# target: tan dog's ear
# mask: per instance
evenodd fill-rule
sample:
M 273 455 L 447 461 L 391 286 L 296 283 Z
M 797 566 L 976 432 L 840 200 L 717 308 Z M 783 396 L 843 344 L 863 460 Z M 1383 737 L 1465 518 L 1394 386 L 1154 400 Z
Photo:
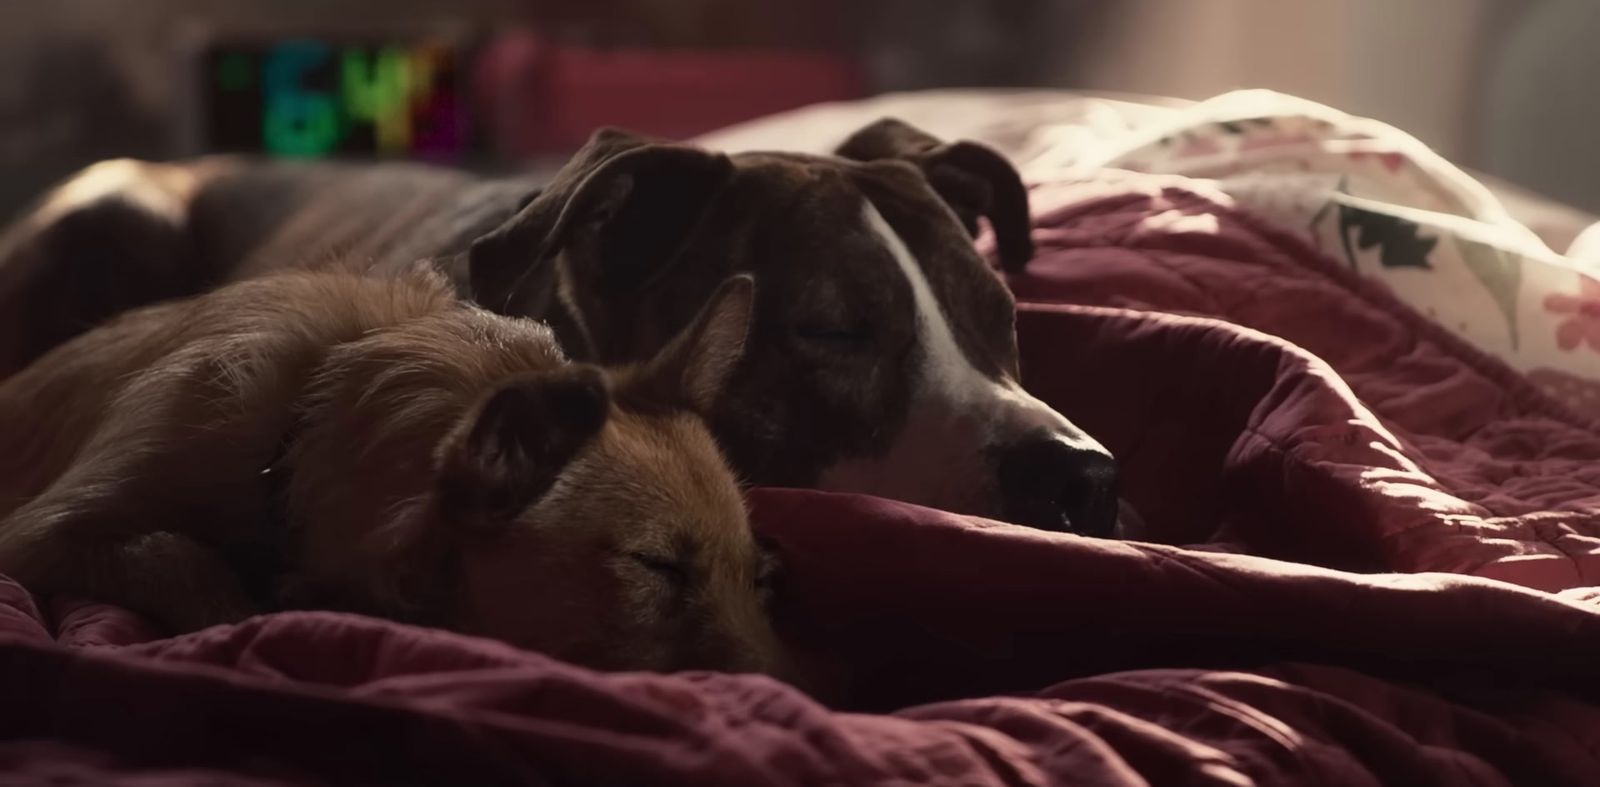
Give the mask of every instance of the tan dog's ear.
M 496 230 L 474 241 L 469 251 L 469 281 L 473 299 L 496 312 L 543 317 L 553 303 L 558 275 L 550 262 L 558 252 L 567 251 L 573 274 L 587 284 L 613 291 L 637 288 L 659 274 L 675 257 L 714 196 L 733 173 L 728 157 L 690 147 L 656 142 L 615 129 L 602 129 L 575 155 L 550 184 Z
M 522 378 L 495 391 L 445 439 L 441 453 L 439 492 L 444 516 L 478 532 L 491 532 L 510 524 L 520 512 L 543 495 L 579 451 L 607 423 L 612 397 L 605 373 L 593 365 L 573 364 L 552 372 Z
M 1020 271 L 1033 256 L 1028 196 L 1019 174 L 1005 158 L 991 148 L 969 141 L 945 143 L 925 132 L 897 119 L 885 118 L 858 130 L 841 144 L 835 152 L 839 156 L 857 161 L 902 160 L 915 164 L 972 236 L 977 234 L 979 217 L 987 218 L 994 232 L 1002 267 L 1008 271 Z
M 754 282 L 752 276 L 741 274 L 729 278 L 715 291 L 692 323 L 675 337 L 646 367 L 640 381 L 643 387 L 635 391 L 656 401 L 681 404 L 702 415 L 708 415 L 726 386 L 727 381 L 744 352 L 754 305 Z

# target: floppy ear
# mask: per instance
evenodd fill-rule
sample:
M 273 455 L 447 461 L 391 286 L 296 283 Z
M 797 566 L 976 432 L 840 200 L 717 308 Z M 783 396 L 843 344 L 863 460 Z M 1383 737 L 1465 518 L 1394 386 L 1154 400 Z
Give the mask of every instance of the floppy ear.
M 509 525 L 522 510 L 546 493 L 571 460 L 603 427 L 610 413 L 611 395 L 606 376 L 598 367 L 575 363 L 555 371 L 519 379 L 496 390 L 446 438 L 442 450 L 439 493 L 446 517 L 461 522 L 475 533 L 494 532 Z
M 647 366 L 644 373 L 646 393 L 656 399 L 681 403 L 702 415 L 708 414 L 723 391 L 734 368 L 744 353 L 754 305 L 754 283 L 751 276 L 742 274 L 731 277 L 720 285 L 690 325 L 677 335 Z
M 1020 271 L 1034 254 L 1027 192 L 1018 173 L 1006 159 L 991 148 L 969 141 L 946 143 L 900 120 L 885 118 L 858 130 L 834 151 L 841 157 L 859 161 L 892 159 L 907 161 L 919 167 L 934 189 L 957 216 L 970 235 L 977 235 L 979 217 L 987 218 L 993 230 L 1002 267 L 1008 271 Z
M 534 196 L 509 220 L 471 245 L 468 255 L 469 281 L 472 299 L 497 312 L 539 317 L 546 316 L 555 296 L 559 273 L 550 262 L 558 252 L 566 251 L 575 277 L 608 290 L 626 290 L 646 283 L 673 259 L 715 195 L 733 172 L 728 157 L 685 146 L 661 143 L 608 127 L 596 132 L 547 187 Z

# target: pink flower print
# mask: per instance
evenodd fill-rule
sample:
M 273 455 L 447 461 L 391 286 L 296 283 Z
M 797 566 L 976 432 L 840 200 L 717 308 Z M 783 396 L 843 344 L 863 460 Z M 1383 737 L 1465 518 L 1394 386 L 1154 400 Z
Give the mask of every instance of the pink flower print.
M 1570 351 L 1585 343 L 1592 351 L 1600 353 L 1600 279 L 1580 275 L 1580 291 L 1578 295 L 1555 294 L 1546 296 L 1543 307 L 1550 313 L 1571 315 L 1559 323 L 1556 332 L 1557 345 L 1562 349 Z
M 1399 172 L 1406 163 L 1406 158 L 1403 153 L 1395 152 L 1388 152 L 1372 153 L 1367 151 L 1353 150 L 1348 153 L 1348 157 L 1352 160 L 1361 160 L 1374 155 L 1383 167 L 1391 174 Z

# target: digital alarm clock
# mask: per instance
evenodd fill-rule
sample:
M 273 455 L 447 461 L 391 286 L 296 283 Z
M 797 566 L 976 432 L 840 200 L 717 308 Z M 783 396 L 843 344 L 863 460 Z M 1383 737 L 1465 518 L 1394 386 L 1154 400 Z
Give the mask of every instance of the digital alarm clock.
M 451 33 L 332 35 L 255 34 L 217 38 L 201 30 L 186 45 L 188 77 L 195 87 L 178 147 L 187 155 L 220 151 L 295 158 L 407 158 L 477 166 L 564 160 L 600 126 L 619 125 L 645 135 L 682 139 L 751 118 L 814 103 L 864 96 L 862 76 L 849 58 L 827 53 L 780 50 L 598 49 L 556 42 L 525 28 L 488 33 L 465 25 Z
M 361 40 L 290 37 L 263 41 L 211 41 L 200 50 L 198 61 L 200 146 L 211 151 L 257 153 L 278 157 L 317 158 L 339 156 L 414 158 L 451 161 L 463 158 L 475 149 L 475 132 L 463 74 L 472 54 L 462 45 L 426 39 Z

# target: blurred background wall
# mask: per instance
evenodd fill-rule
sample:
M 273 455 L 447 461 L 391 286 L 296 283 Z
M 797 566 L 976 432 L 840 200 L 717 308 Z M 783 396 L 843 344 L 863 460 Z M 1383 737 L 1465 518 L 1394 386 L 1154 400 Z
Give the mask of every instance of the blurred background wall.
M 724 55 L 745 52 L 800 54 L 803 59 L 639 61 L 630 68 L 670 75 L 616 92 L 614 106 L 637 113 L 642 96 L 655 96 L 681 116 L 684 131 L 802 102 L 885 91 L 960 86 L 1023 86 L 1125 92 L 1198 99 L 1237 87 L 1268 87 L 1314 99 L 1405 128 L 1455 160 L 1592 210 L 1600 210 L 1599 156 L 1588 142 L 1600 104 L 1589 83 L 1600 73 L 1600 49 L 1590 43 L 1600 28 L 1600 3 L 1587 0 L 958 0 L 5 0 L 0 6 L 0 214 L 9 215 L 47 184 L 89 161 L 115 155 L 158 157 L 189 154 L 206 145 L 195 136 L 193 43 L 201 32 L 278 31 L 399 35 L 391 31 L 531 31 L 539 45 L 516 50 L 526 62 L 552 63 L 540 92 L 519 84 L 508 103 L 522 105 L 521 123 L 553 122 L 544 101 L 562 103 L 568 125 L 606 118 L 607 105 L 573 96 L 612 88 L 627 70 L 607 71 L 609 82 L 595 81 L 592 71 L 617 65 L 613 51 Z M 538 139 L 556 155 L 574 129 L 551 127 Z M 673 79 L 705 84 L 705 90 L 673 93 Z M 577 52 L 550 60 L 551 46 Z M 751 91 L 768 72 L 773 88 Z

